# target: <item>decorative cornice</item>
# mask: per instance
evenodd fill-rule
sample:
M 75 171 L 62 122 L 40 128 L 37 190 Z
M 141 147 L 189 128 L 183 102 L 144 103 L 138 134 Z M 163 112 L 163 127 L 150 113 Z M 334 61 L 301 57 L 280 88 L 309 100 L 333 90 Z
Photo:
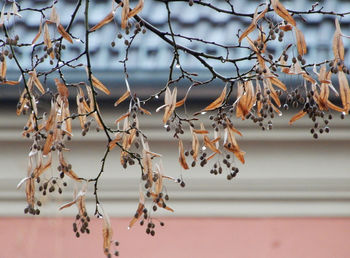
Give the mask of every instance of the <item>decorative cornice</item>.
M 168 204 L 177 211 L 173 214 L 161 211 L 159 216 L 217 216 L 221 217 L 310 216 L 350 216 L 350 174 L 346 165 L 348 161 L 348 147 L 350 143 L 349 128 L 345 121 L 332 120 L 331 134 L 322 136 L 317 143 L 308 132 L 309 121 L 302 120 L 291 127 L 287 125 L 286 119 L 277 120 L 273 132 L 262 132 L 250 122 L 237 121 L 238 127 L 245 135 L 237 140 L 247 152 L 247 164 L 243 166 L 239 165 L 241 171 L 235 180 L 227 181 L 224 175 L 215 177 L 209 174 L 210 168 L 196 168 L 182 173 L 186 182 L 185 189 L 171 182 L 165 183 L 171 199 Z M 2 165 L 0 180 L 0 216 L 22 216 L 25 205 L 24 189 L 16 190 L 17 182 L 26 175 L 26 151 L 31 143 L 20 136 L 24 119 L 13 117 L 13 114 L 5 114 L 6 124 L 0 127 L 0 161 Z M 109 157 L 104 174 L 99 184 L 100 199 L 111 216 L 132 216 L 137 206 L 139 175 L 139 168 L 133 167 L 123 170 L 119 164 L 119 155 L 117 151 Z M 80 136 L 80 131 L 75 131 L 74 141 L 68 144 L 73 150 L 67 154 L 77 174 L 94 175 L 99 168 L 99 162 L 105 139 L 101 133 L 92 132 L 85 137 Z M 164 155 L 164 162 L 166 173 L 176 177 L 182 172 L 177 162 L 177 146 L 169 141 L 164 129 L 159 125 L 160 116 L 153 116 L 140 123 L 151 139 L 151 147 L 161 151 Z M 40 212 L 44 216 L 58 216 L 73 215 L 77 212 L 74 207 L 58 212 L 58 206 L 72 199 L 71 191 L 74 183 L 70 181 L 68 190 L 52 198 L 50 202 L 42 201 L 44 205 Z M 87 196 L 88 209 L 93 212 L 94 201 L 91 188 Z M 107 112 L 106 121 L 112 121 L 118 116 Z

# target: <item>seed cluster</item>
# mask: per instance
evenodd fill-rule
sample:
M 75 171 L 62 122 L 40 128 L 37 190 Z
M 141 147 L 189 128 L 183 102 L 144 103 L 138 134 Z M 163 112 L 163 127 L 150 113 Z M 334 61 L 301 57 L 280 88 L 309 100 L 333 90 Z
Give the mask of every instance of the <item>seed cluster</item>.
M 285 109 L 288 109 L 288 106 L 291 105 L 296 108 L 300 105 L 304 106 L 303 107 L 302 111 L 306 113 L 309 119 L 314 123 L 312 129 L 311 127 L 310 132 L 314 139 L 318 139 L 321 134 L 330 132 L 330 122 L 334 116 L 329 112 L 331 111 L 322 110 L 316 103 L 313 98 L 314 94 L 315 94 L 313 90 L 308 90 L 306 94 L 306 99 L 302 96 L 298 89 L 296 89 L 290 93 L 287 97 L 287 103 L 283 105 Z M 341 113 L 341 119 L 345 119 L 345 113 Z
M 82 213 L 83 214 L 78 213 L 75 218 L 75 222 L 73 224 L 73 231 L 78 239 L 80 236 L 80 234 L 85 234 L 83 233 L 90 234 L 90 229 L 88 228 L 89 226 L 90 218 L 87 213 L 86 211 Z
M 147 225 L 146 230 L 145 229 L 146 234 L 150 235 L 151 236 L 155 236 L 155 231 L 156 225 L 150 217 L 148 217 L 147 213 L 147 209 L 144 209 L 144 213 L 143 218 L 144 219 L 140 220 L 140 226 Z M 164 222 L 159 222 L 160 227 L 165 225 Z
M 39 185 L 38 190 L 43 194 L 41 195 L 45 196 L 49 193 L 53 193 L 57 190 L 58 194 L 62 194 L 63 190 L 63 188 L 67 186 L 67 183 L 62 180 L 63 176 L 64 177 L 64 173 L 62 177 L 58 178 L 51 178 L 42 182 L 41 183 L 40 177 L 36 178 L 38 179 L 36 180 Z
M 138 22 L 134 24 L 133 36 L 131 37 L 134 37 L 141 32 L 143 34 L 145 34 L 147 32 L 146 28 L 143 27 L 143 23 L 142 22 Z M 118 39 L 120 40 L 124 38 L 124 45 L 129 46 L 130 46 L 130 39 L 128 39 L 125 37 L 124 37 L 122 33 L 118 33 L 117 36 L 117 41 Z M 129 22 L 124 32 L 126 34 L 124 35 L 129 35 L 131 30 L 132 30 L 133 24 Z M 113 49 L 116 45 L 116 42 L 115 40 L 111 42 L 111 46 Z
M 60 60 L 62 54 L 62 50 L 66 50 L 66 45 L 63 44 L 59 42 L 48 48 L 46 45 L 42 48 L 43 52 L 44 52 L 42 56 L 40 58 L 37 53 L 34 57 L 35 57 L 38 63 L 42 63 L 47 59 L 49 58 L 51 54 L 58 60 Z M 54 63 L 53 59 L 50 59 L 49 63 L 51 64 L 49 65 L 53 65 Z M 40 52 L 41 48 L 38 48 L 38 52 Z
M 104 252 L 106 255 L 106 257 L 110 258 L 112 257 L 112 253 L 115 255 L 113 256 L 119 256 L 119 251 L 117 249 L 118 245 L 119 247 L 119 242 L 117 241 L 112 242 L 114 243 L 113 248 L 114 249 L 113 252 L 107 248 L 104 250 Z

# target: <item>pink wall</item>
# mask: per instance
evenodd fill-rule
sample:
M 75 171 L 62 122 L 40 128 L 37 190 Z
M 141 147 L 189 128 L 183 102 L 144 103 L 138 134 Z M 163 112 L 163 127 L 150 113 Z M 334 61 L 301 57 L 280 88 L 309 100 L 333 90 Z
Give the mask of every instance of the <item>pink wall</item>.
M 320 219 L 316 218 L 284 219 L 277 218 L 257 219 L 237 219 L 229 218 L 225 219 L 213 218 L 200 219 L 192 218 L 164 218 L 165 227 L 156 226 L 156 235 L 152 237 L 144 233 L 145 226 L 136 225 L 131 230 L 127 230 L 128 219 L 112 219 L 116 238 L 120 243 L 119 249 L 121 257 L 136 258 L 176 258 L 216 257 L 259 258 L 345 258 L 350 257 L 350 219 Z M 72 218 L 38 218 L 0 218 L 0 257 L 9 258 L 15 257 L 58 258 L 75 258 L 104 257 L 102 251 L 101 220 L 91 220 L 91 234 L 82 236 L 76 240 L 72 230 Z

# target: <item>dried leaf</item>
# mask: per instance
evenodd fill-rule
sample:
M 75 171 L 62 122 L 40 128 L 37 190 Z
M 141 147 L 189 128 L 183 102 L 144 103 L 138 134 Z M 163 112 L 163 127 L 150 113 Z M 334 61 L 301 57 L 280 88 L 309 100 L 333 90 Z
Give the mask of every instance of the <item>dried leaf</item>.
M 1 76 L 4 80 L 6 78 L 7 68 L 6 58 L 5 57 L 2 63 L 1 61 Z
M 258 21 L 265 16 L 266 12 L 268 11 L 268 7 L 263 10 L 258 16 L 258 6 L 254 14 L 252 22 L 248 27 L 241 35 L 239 39 L 239 43 L 240 42 L 252 32 L 256 28 L 257 24 Z
M 215 100 L 209 105 L 204 109 L 204 111 L 208 111 L 213 110 L 221 106 L 224 100 L 225 100 L 226 94 L 226 88 L 227 90 L 226 86 L 225 86 L 219 97 Z
M 45 94 L 45 91 L 43 86 L 37 76 L 36 70 L 34 69 L 33 71 L 29 72 L 29 74 L 32 78 L 35 85 L 42 94 Z
M 350 91 L 348 81 L 344 72 L 343 71 L 339 71 L 338 74 L 339 87 L 342 104 L 344 109 L 343 111 L 346 113 L 348 113 L 350 109 Z
M 270 82 L 266 84 L 268 84 L 268 87 L 270 91 L 270 95 L 273 100 L 274 100 L 278 107 L 282 106 L 281 105 L 281 103 L 278 95 L 276 91 L 269 80 L 268 78 L 267 81 L 268 82 Z
M 109 143 L 109 150 L 110 150 L 114 149 L 117 145 L 118 141 L 119 143 L 122 138 L 122 135 L 119 133 L 117 133 L 116 136 L 116 138 L 110 142 Z
M 197 134 L 207 134 L 210 133 L 206 130 L 203 130 L 193 129 L 193 132 Z
M 31 178 L 30 176 L 28 177 L 24 177 L 26 178 L 20 179 L 22 180 L 18 183 L 16 188 L 19 189 L 22 185 L 23 183 L 27 181 L 27 180 Z
M 220 136 L 216 138 L 211 141 L 211 143 L 215 144 L 216 143 L 220 141 L 221 137 Z M 217 148 L 218 148 L 218 147 L 217 146 Z
M 127 113 L 118 118 L 115 122 L 117 124 L 121 121 L 130 116 L 130 112 Z
M 188 89 L 185 96 L 184 97 L 184 98 L 176 103 L 176 108 L 181 106 L 184 105 L 185 102 L 192 87 L 192 84 Z
M 123 0 L 123 6 L 121 20 L 121 28 L 124 29 L 127 27 L 129 12 L 130 11 L 129 6 L 129 0 Z
M 256 28 L 256 24 L 254 24 L 254 19 L 253 21 L 248 27 L 241 35 L 239 38 L 239 42 L 240 42 L 252 32 Z
M 216 152 L 212 154 L 207 158 L 206 157 L 207 161 L 208 161 L 212 159 L 217 153 Z
M 262 26 L 259 31 L 259 36 L 257 40 L 257 41 L 259 44 L 260 46 L 262 43 L 263 47 L 264 48 L 260 49 L 261 54 L 262 53 L 265 53 L 267 47 L 266 40 L 266 35 L 263 31 L 263 30 Z M 258 62 L 261 63 L 261 62 L 262 61 Z
M 65 169 L 63 170 L 65 174 L 66 175 L 70 177 L 76 181 L 80 182 L 81 180 L 75 173 L 74 171 L 70 169 L 70 170 Z M 62 167 L 68 168 L 68 164 L 67 163 L 64 159 L 63 154 L 62 152 L 59 152 L 59 161 Z
M 82 218 L 86 218 L 86 216 L 84 215 L 86 212 L 85 197 L 85 195 L 78 197 L 77 200 L 76 204 L 79 211 L 79 213 Z
M 235 138 L 234 134 L 235 132 L 228 127 L 229 128 L 225 129 L 225 133 L 227 134 L 227 143 L 223 145 L 227 150 L 233 153 L 241 162 L 243 164 L 245 163 L 245 159 L 244 158 L 245 152 L 240 150 L 240 148 Z
M 277 15 L 278 15 L 283 19 L 285 20 L 289 23 L 295 27 L 296 25 L 296 23 L 292 16 L 291 16 L 287 10 L 279 1 L 280 0 L 271 0 L 272 6 Z
M 144 4 L 144 0 L 139 0 L 138 4 L 136 5 L 134 9 L 131 10 L 128 14 L 128 18 L 131 18 L 138 14 L 143 8 Z
M 276 86 L 285 91 L 287 90 L 287 88 L 285 84 L 280 81 L 277 77 L 272 76 L 270 77 L 269 78 L 272 84 L 276 85 Z
M 39 28 L 38 32 L 32 41 L 32 45 L 35 44 L 35 43 L 40 36 L 42 32 L 42 22 L 40 22 Z
M 82 181 L 81 180 L 73 170 L 69 170 L 68 172 L 65 172 L 65 174 L 74 180 L 80 182 L 78 181 Z
M 61 99 L 67 99 L 69 95 L 69 93 L 68 89 L 64 83 L 60 82 L 61 81 L 57 78 L 54 79 L 59 95 L 63 98 Z
M 189 167 L 186 161 L 186 159 L 184 153 L 184 149 L 183 145 L 182 140 L 179 140 L 179 161 L 181 165 L 185 170 L 189 169 Z
M 73 41 L 70 35 L 69 34 L 60 23 L 59 25 L 58 23 L 57 28 L 58 32 L 62 35 L 62 37 L 72 44 L 73 44 Z
M 129 223 L 128 229 L 130 229 L 142 216 L 144 208 L 145 207 L 143 203 L 139 203 L 138 206 L 137 210 L 134 216 L 130 222 Z
M 248 115 L 253 106 L 255 102 L 255 97 L 253 85 L 251 81 L 249 81 L 242 84 L 240 81 L 237 86 L 237 98 L 238 100 L 236 110 L 236 117 L 240 117 L 243 121 L 244 120 L 246 115 Z
M 22 17 L 19 13 L 18 8 L 16 2 L 17 1 L 13 1 L 12 8 L 12 13 L 17 16 L 21 18 Z
M 141 107 L 139 107 L 139 110 L 143 112 L 148 115 L 151 115 L 151 112 Z
M 35 202 L 35 188 L 34 177 L 33 179 L 32 177 L 27 180 L 26 181 L 26 198 L 27 202 L 30 207 L 34 208 Z
M 79 119 L 82 130 L 85 129 L 84 126 L 86 123 L 86 116 L 84 115 L 83 114 L 87 113 L 86 112 L 84 104 L 85 101 L 83 92 L 81 88 L 79 86 L 79 90 L 78 93 L 76 97 L 76 102 L 78 110 Z
M 266 68 L 265 67 L 265 61 L 263 57 L 261 56 L 260 51 L 255 45 L 253 41 L 248 37 L 247 38 L 248 42 L 253 51 L 256 53 L 259 64 L 262 69 Z M 264 47 L 265 49 L 265 46 Z
M 55 23 L 58 27 L 58 25 L 60 22 L 59 16 L 58 16 L 55 5 L 54 4 L 51 10 L 50 18 L 50 22 Z
M 60 210 L 70 207 L 77 202 L 75 201 L 77 200 L 74 200 L 61 206 L 59 209 Z
M 209 148 L 212 151 L 219 154 L 221 153 L 220 150 L 217 149 L 214 143 L 212 143 L 207 135 L 204 135 L 204 142 L 205 146 Z
M 83 189 L 79 191 L 77 195 L 75 196 L 74 197 L 73 201 L 70 202 L 61 206 L 59 209 L 60 210 L 65 209 L 63 208 L 67 208 L 71 206 L 77 202 L 80 197 L 85 196 L 86 192 L 86 190 L 84 187 Z
M 55 136 L 53 132 L 52 133 L 48 133 L 44 146 L 43 151 L 43 155 L 47 155 L 51 150 L 52 143 L 54 142 Z
M 127 90 L 114 104 L 115 108 L 117 106 L 125 100 L 130 96 L 130 91 Z
M 130 148 L 134 140 L 136 135 L 136 131 L 138 130 L 135 129 L 133 129 L 129 131 L 129 135 L 127 143 L 128 143 L 127 148 L 128 149 Z
M 171 93 L 170 89 L 167 87 L 165 94 L 165 109 L 163 118 L 163 122 L 164 124 L 168 121 L 170 117 L 173 113 L 175 109 L 176 105 L 177 89 L 178 88 L 174 88 L 173 92 Z
M 47 23 L 45 23 L 44 26 L 44 43 L 49 51 L 49 49 L 53 49 L 52 47 L 52 43 L 50 37 L 49 31 Z M 51 51 L 49 55 L 50 55 L 51 59 L 54 59 L 54 51 Z
M 282 115 L 281 111 L 270 101 L 269 100 L 270 107 L 271 105 L 273 109 L 277 114 Z
M 286 32 L 292 30 L 293 27 L 289 24 L 285 25 L 279 26 L 279 29 L 285 31 Z
M 184 105 L 185 101 L 186 101 L 186 97 L 183 98 L 183 99 L 177 102 L 176 103 L 175 107 L 177 108 L 178 107 L 182 107 L 180 106 Z
M 5 4 L 4 4 L 1 11 L 0 20 L 0 27 L 2 27 L 4 23 L 4 21 L 5 15 L 4 17 L 5 11 Z
M 302 110 L 300 111 L 290 119 L 289 124 L 291 124 L 295 122 L 297 120 L 301 118 L 306 114 L 308 114 L 304 111 Z
M 49 157 L 49 158 L 47 162 L 44 166 L 39 166 L 41 167 L 37 168 L 33 174 L 34 174 L 34 178 L 38 178 L 39 177 L 50 167 L 51 167 L 52 161 L 52 156 L 50 152 Z
M 328 100 L 327 99 L 327 104 L 326 102 L 327 107 L 334 110 L 338 112 L 344 112 L 344 108 L 342 108 L 338 106 L 337 106 Z
M 21 82 L 17 81 L 4 81 L 0 83 L 0 85 L 6 85 L 4 84 L 11 85 L 17 85 Z
M 64 105 L 63 112 L 64 110 L 64 116 L 63 121 L 64 119 L 63 125 L 65 125 L 65 129 L 64 126 L 62 129 L 71 136 L 72 136 L 72 119 L 70 114 L 70 110 L 68 105 Z
M 104 253 L 108 256 L 109 252 L 110 254 L 110 249 L 112 241 L 113 235 L 113 230 L 111 224 L 110 219 L 108 215 L 104 210 L 102 205 L 98 203 L 98 207 L 101 209 L 103 218 L 103 227 L 102 231 L 103 241 L 103 249 Z
M 304 79 L 308 81 L 312 84 L 316 83 L 316 81 L 309 75 L 305 72 L 303 72 L 302 75 Z
M 152 164 L 151 155 L 146 152 L 149 151 L 149 147 L 147 142 L 145 142 L 142 140 L 143 148 L 144 146 L 143 152 L 143 156 L 142 160 L 144 171 L 144 172 L 147 176 L 150 183 L 150 186 L 152 186 L 153 182 L 153 175 Z M 144 138 L 140 138 L 142 139 Z
M 307 53 L 307 48 L 304 36 L 302 32 L 296 26 L 295 28 L 295 32 L 297 43 L 297 48 L 299 55 L 303 56 L 304 55 Z
M 342 35 L 340 25 L 338 20 L 336 17 L 335 22 L 336 30 L 333 37 L 333 41 L 332 48 L 334 56 L 336 59 L 340 59 L 344 61 L 344 45 L 341 36 Z
M 192 156 L 194 160 L 197 160 L 198 155 L 199 151 L 199 141 L 197 136 L 193 131 L 191 127 L 192 139 L 192 146 L 193 154 Z
M 155 183 L 155 193 L 158 197 L 159 195 L 162 191 L 163 187 L 163 176 L 161 172 L 161 170 L 158 165 L 157 163 L 156 165 L 157 171 L 157 175 L 158 175 L 157 179 Z
M 110 92 L 107 87 L 92 74 L 91 73 L 91 77 L 93 85 L 93 86 L 105 93 L 105 94 L 110 95 Z
M 114 20 L 114 13 L 113 11 L 111 12 L 103 19 L 97 24 L 90 29 L 89 31 L 91 32 L 95 31 L 100 28 Z
M 165 206 L 165 208 L 164 207 L 162 203 L 158 203 L 158 207 L 159 206 L 165 209 L 169 211 L 174 212 L 174 210 L 168 206 Z M 164 201 L 163 200 L 163 202 L 164 202 Z
M 226 117 L 225 119 L 229 129 L 230 130 L 235 133 L 241 136 L 243 136 L 241 132 L 234 127 L 230 120 Z

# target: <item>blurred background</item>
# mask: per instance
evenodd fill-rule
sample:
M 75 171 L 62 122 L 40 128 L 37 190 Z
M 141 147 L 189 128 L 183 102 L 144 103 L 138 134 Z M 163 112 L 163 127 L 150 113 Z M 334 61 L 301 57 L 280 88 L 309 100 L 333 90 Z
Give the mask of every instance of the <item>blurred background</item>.
M 309 131 L 313 124 L 311 120 L 303 119 L 290 126 L 287 122 L 297 110 L 285 111 L 281 117 L 275 118 L 272 131 L 262 131 L 260 127 L 250 121 L 234 120 L 236 126 L 244 135 L 236 140 L 246 153 L 246 165 L 236 164 L 240 170 L 236 178 L 228 182 L 225 173 L 215 176 L 209 173 L 211 166 L 183 171 L 178 163 L 178 145 L 161 125 L 161 115 L 153 111 L 165 101 L 160 98 L 147 107 L 153 116 L 140 118 L 140 128 L 149 136 L 150 150 L 162 154 L 166 174 L 177 178 L 182 177 L 186 184 L 185 188 L 168 181 L 166 187 L 174 213 L 159 211 L 156 217 L 166 225 L 162 228 L 156 219 L 156 234 L 153 238 L 145 233 L 146 228 L 135 225 L 131 230 L 127 230 L 128 221 L 132 218 L 137 207 L 140 172 L 136 166 L 123 169 L 120 164 L 119 151 L 115 150 L 110 154 L 99 187 L 99 196 L 105 210 L 111 217 L 116 239 L 122 244 L 118 249 L 122 257 L 281 257 L 285 258 L 292 257 L 349 257 L 350 218 L 349 119 L 341 120 L 339 114 L 334 114 L 330 124 L 331 133 L 322 135 L 315 141 Z M 24 189 L 15 189 L 18 182 L 26 176 L 27 158 L 32 141 L 21 137 L 26 120 L 25 116 L 16 117 L 16 106 L 23 86 L 0 86 L 0 160 L 1 164 L 0 183 L 0 229 L 1 257 L 102 257 L 102 220 L 93 219 L 91 225 L 92 233 L 76 239 L 71 226 L 78 209 L 72 207 L 59 212 L 58 207 L 72 199 L 74 182 L 68 180 L 68 186 L 61 195 L 55 194 L 41 199 L 43 205 L 40 216 L 32 217 L 22 212 L 26 206 Z M 106 121 L 111 125 L 129 106 L 123 105 L 114 108 L 113 103 L 125 90 L 123 67 L 119 61 L 124 59 L 124 39 L 130 38 L 120 28 L 120 19 L 117 14 L 116 20 L 91 34 L 91 54 L 94 75 L 102 81 L 112 92 L 110 96 L 99 94 L 98 99 Z M 132 90 L 140 97 L 155 93 L 165 86 L 172 55 L 172 49 L 149 31 L 137 36 L 130 50 L 128 63 L 129 81 Z M 174 32 L 224 44 L 237 44 L 237 31 L 250 25 L 251 19 L 226 15 L 206 8 L 181 2 L 170 3 Z M 91 130 L 86 137 L 81 136 L 79 122 L 74 120 L 74 138 L 67 146 L 72 150 L 65 155 L 78 175 L 84 177 L 94 177 L 99 171 L 106 143 L 104 133 Z M 334 16 L 309 15 L 295 18 L 299 27 L 304 33 L 308 47 L 307 62 L 319 62 L 332 58 L 331 39 L 334 32 Z M 190 113 L 206 106 L 215 99 L 224 85 L 220 82 L 214 82 L 192 91 L 186 109 Z M 41 16 L 36 13 L 23 12 L 23 17 L 10 26 L 10 34 L 20 34 L 20 42 L 31 42 L 37 32 Z M 160 30 L 168 32 L 167 15 L 165 5 L 157 1 L 145 1 L 145 6 L 140 15 Z M 90 18 L 90 27 L 96 24 L 110 11 L 111 1 L 91 1 Z M 204 80 L 211 77 L 197 61 L 182 53 L 180 57 L 181 65 Z M 58 0 L 57 8 L 62 24 L 66 27 L 77 1 Z M 339 12 L 350 11 L 350 2 L 343 0 L 319 1 L 324 10 Z M 226 55 L 212 46 L 183 40 L 177 42 L 190 48 L 218 55 Z M 244 1 L 231 1 L 238 12 L 250 13 L 255 11 L 257 1 L 248 0 Z M 284 6 L 297 10 L 309 10 L 314 1 L 300 0 L 296 1 L 283 1 Z M 64 72 L 67 82 L 87 81 L 85 71 L 77 69 Z M 75 41 L 73 45 L 68 44 L 62 58 L 69 60 L 83 51 L 83 45 Z M 73 34 L 84 39 L 84 14 L 80 10 L 72 29 Z M 18 55 L 23 66 L 29 68 L 31 48 L 18 48 Z M 41 7 L 49 5 L 51 1 L 39 0 L 35 1 L 19 1 L 22 7 L 34 6 Z M 279 56 L 285 44 L 275 41 L 269 45 L 268 51 Z M 8 62 L 8 79 L 17 79 L 19 75 L 13 60 Z M 220 73 L 229 74 L 235 69 L 219 61 L 213 64 Z M 350 15 L 340 19 L 343 33 L 350 35 Z M 94 196 L 89 188 L 87 199 L 89 214 L 93 218 L 94 206 Z M 293 80 L 282 74 L 281 79 L 291 88 L 298 86 L 303 80 Z M 177 85 L 180 95 L 185 93 L 190 84 L 181 80 Z M 209 1 L 222 9 L 230 9 L 225 1 Z M 349 40 L 344 38 L 346 53 L 345 60 L 349 60 Z M 47 59 L 39 68 L 47 71 L 51 67 Z M 47 175 L 56 175 L 56 163 Z M 190 135 L 185 136 L 185 147 L 190 145 Z M 291 34 L 286 36 L 286 43 L 294 40 Z M 251 62 L 242 63 L 242 69 L 248 68 Z M 53 87 L 52 80 L 48 80 L 46 86 Z M 123 34 L 123 39 L 116 39 L 119 32 Z M 43 99 L 43 105 L 49 105 L 49 100 Z M 237 57 L 246 55 L 237 51 Z M 116 43 L 115 47 L 110 46 L 112 41 Z M 132 6 L 137 2 L 131 1 Z

